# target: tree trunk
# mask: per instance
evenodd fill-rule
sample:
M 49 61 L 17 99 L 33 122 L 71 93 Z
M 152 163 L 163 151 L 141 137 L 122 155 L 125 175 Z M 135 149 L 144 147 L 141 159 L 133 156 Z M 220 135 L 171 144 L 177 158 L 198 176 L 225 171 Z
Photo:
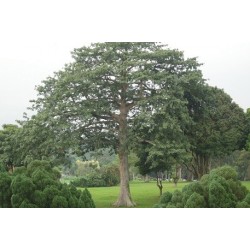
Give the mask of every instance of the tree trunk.
M 161 184 L 158 185 L 157 183 L 157 185 L 160 191 L 160 196 L 161 196 L 163 192 L 161 191 L 163 190 L 162 181 Z
M 127 138 L 128 134 L 127 117 L 127 113 L 128 111 L 125 103 L 122 103 L 121 106 L 119 118 L 118 123 L 119 121 L 119 136 L 118 134 L 119 140 L 119 159 L 120 163 L 119 167 L 120 173 L 120 193 L 118 199 L 114 204 L 114 206 L 119 207 L 134 207 L 135 203 L 132 201 L 130 192 L 129 183 L 129 179 L 128 158 L 128 145 Z
M 118 199 L 114 205 L 118 207 L 132 207 L 136 205 L 132 202 L 130 191 L 129 184 L 128 159 L 128 156 L 126 152 L 121 152 L 119 153 L 120 167 L 120 194 L 118 198 Z
M 157 185 L 160 191 L 160 197 L 162 195 L 163 185 L 162 184 L 163 174 L 162 173 L 157 173 Z M 161 174 L 161 177 L 160 175 Z
M 197 176 L 198 180 L 200 180 L 202 176 L 209 173 L 211 165 L 210 161 L 210 157 L 205 155 L 197 155 L 195 159 L 195 161 L 197 168 Z

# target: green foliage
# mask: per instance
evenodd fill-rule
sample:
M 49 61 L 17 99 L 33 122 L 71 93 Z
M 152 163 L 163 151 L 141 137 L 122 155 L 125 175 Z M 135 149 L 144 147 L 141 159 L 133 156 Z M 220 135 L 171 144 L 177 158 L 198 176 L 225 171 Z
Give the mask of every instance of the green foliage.
M 223 177 L 217 176 L 217 178 L 213 179 L 209 184 L 209 207 L 214 208 L 226 208 L 235 207 L 236 199 L 231 191 L 230 193 L 230 188 L 226 181 Z
M 187 201 L 193 193 L 196 193 L 202 196 L 204 196 L 204 190 L 202 185 L 198 182 L 194 182 L 187 185 L 183 188 L 182 197 L 182 203 L 185 204 L 187 203 Z
M 68 203 L 66 198 L 62 196 L 58 195 L 56 195 L 55 197 L 54 195 L 51 205 L 52 208 L 66 208 L 68 207 Z
M 12 193 L 11 192 L 11 180 L 12 182 L 10 175 L 6 173 L 0 173 L 0 207 L 5 208 L 10 207 L 10 201 Z
M 13 171 L 14 166 L 20 164 L 20 160 L 18 152 L 18 149 L 19 145 L 17 139 L 17 135 L 20 129 L 17 125 L 9 124 L 4 124 L 2 130 L 0 130 L 0 167 L 1 165 L 3 171 L 3 167 L 9 171 Z
M 3 173 L 7 171 L 5 167 L 4 168 L 4 164 L 0 161 L 0 173 Z
M 114 186 L 118 184 L 120 180 L 119 177 L 119 170 L 117 166 L 108 166 L 106 167 L 91 169 L 91 171 L 86 170 L 84 171 L 85 175 L 77 178 L 72 181 L 71 180 L 71 184 L 77 187 L 97 187 Z
M 237 159 L 236 160 L 235 164 L 237 167 L 237 171 L 241 180 L 249 179 L 250 177 L 250 176 L 247 176 L 248 172 L 250 168 L 250 151 L 242 150 L 243 151 L 238 151 L 240 152 Z M 250 144 L 249 145 L 250 147 Z
M 248 193 L 244 199 L 243 200 L 243 201 L 238 202 L 236 206 L 238 208 L 250 208 L 250 193 Z
M 189 170 L 192 171 L 196 178 L 200 179 L 201 176 L 209 172 L 209 165 L 211 158 L 216 156 L 219 157 L 223 156 L 243 147 L 245 143 L 245 132 L 246 120 L 244 112 L 238 105 L 233 102 L 231 97 L 222 90 L 217 88 L 206 85 L 200 85 L 196 83 L 191 84 L 187 82 L 184 88 L 185 96 L 188 102 L 187 106 L 189 111 L 189 114 L 193 122 L 187 129 L 185 132 L 191 147 L 190 148 L 193 157 L 188 165 Z
M 79 199 L 78 206 L 82 208 L 94 208 L 95 206 L 95 205 L 92 199 L 90 192 L 86 189 L 83 191 L 82 192 L 82 193 Z
M 234 181 L 237 181 L 238 180 L 238 176 L 236 170 L 230 166 L 223 166 L 212 170 L 210 174 L 210 178 L 215 178 L 216 175 L 223 177 L 226 180 L 230 180 L 230 179 Z
M 14 207 L 19 207 L 21 204 L 23 200 L 31 200 L 34 192 L 35 190 L 35 186 L 32 179 L 29 177 L 25 175 L 18 175 L 14 177 L 11 184 L 11 190 L 13 195 L 16 195 L 17 198 L 13 200 L 12 205 Z
M 195 193 L 192 193 L 190 197 L 187 200 L 185 204 L 185 208 L 202 208 L 206 207 L 206 203 L 204 197 L 198 193 L 194 192 Z
M 26 168 L 21 168 L 16 170 L 12 176 L 7 173 L 0 173 L 0 206 L 3 207 L 26 208 L 33 208 L 37 207 L 44 208 L 48 208 L 85 207 L 95 207 L 94 203 L 88 190 L 81 192 L 71 185 L 61 184 L 59 180 L 58 172 L 52 168 L 49 162 L 43 161 L 34 161 Z
M 169 203 L 171 201 L 172 197 L 172 193 L 168 192 L 166 192 L 161 195 L 160 202 L 159 203 L 163 205 L 165 204 L 165 205 Z
M 172 198 L 170 203 L 172 204 L 170 205 L 178 208 L 183 207 L 183 193 L 179 190 L 175 190 L 173 193 Z
M 238 202 L 236 205 L 236 208 L 250 208 L 250 205 L 245 201 L 240 201 L 242 202 Z
M 196 208 L 208 207 L 211 208 L 224 208 L 247 207 L 250 205 L 250 194 L 246 187 L 242 186 L 241 182 L 237 178 L 237 174 L 234 168 L 228 166 L 224 166 L 213 170 L 208 174 L 203 176 L 200 181 L 194 182 L 187 185 L 183 188 L 181 193 L 178 189 L 173 193 L 172 198 L 166 203 L 166 207 L 170 207 L 175 206 L 175 207 Z M 165 197 L 170 197 L 167 193 Z M 162 204 L 161 199 L 159 204 Z

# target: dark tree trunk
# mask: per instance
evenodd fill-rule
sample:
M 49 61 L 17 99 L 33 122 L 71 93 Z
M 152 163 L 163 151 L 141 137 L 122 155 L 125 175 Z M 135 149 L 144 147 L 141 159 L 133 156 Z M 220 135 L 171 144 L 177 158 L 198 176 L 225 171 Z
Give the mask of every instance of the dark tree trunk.
M 197 155 L 196 160 L 197 170 L 198 176 L 197 176 L 199 180 L 200 180 L 202 176 L 209 173 L 210 169 L 210 158 L 208 156 L 204 155 Z
M 119 122 L 119 159 L 120 163 L 119 167 L 120 173 L 120 193 L 118 199 L 114 204 L 114 206 L 119 207 L 131 207 L 135 206 L 135 204 L 132 200 L 130 192 L 129 183 L 129 179 L 128 158 L 128 144 L 127 139 L 128 133 L 127 118 L 127 114 L 128 110 L 125 104 L 126 103 L 122 103 L 120 111 L 121 111 L 118 122 Z
M 163 187 L 162 182 L 163 174 L 161 173 L 157 173 L 157 185 L 160 191 L 160 197 L 162 194 Z

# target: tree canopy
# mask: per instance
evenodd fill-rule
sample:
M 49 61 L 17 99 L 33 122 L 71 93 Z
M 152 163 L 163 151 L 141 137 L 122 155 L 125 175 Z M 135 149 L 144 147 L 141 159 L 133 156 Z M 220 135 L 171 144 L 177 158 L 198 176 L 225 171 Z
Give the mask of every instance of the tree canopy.
M 189 85 L 185 90 L 185 96 L 188 102 L 188 106 L 189 114 L 193 122 L 191 124 L 186 131 L 187 138 L 190 144 L 191 162 L 185 165 L 193 172 L 196 178 L 201 178 L 201 176 L 209 172 L 211 159 L 212 156 L 222 156 L 233 152 L 233 151 L 244 147 L 245 141 L 245 135 L 246 123 L 244 111 L 238 105 L 233 102 L 231 97 L 222 90 L 215 87 L 205 85 L 201 85 L 192 89 Z

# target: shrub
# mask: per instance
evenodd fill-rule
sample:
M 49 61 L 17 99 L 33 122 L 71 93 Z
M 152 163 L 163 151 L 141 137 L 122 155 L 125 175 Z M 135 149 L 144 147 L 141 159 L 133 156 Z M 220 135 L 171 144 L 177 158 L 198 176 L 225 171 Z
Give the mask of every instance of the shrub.
M 174 190 L 171 200 L 168 195 L 166 207 L 173 207 L 200 208 L 202 207 L 219 208 L 250 207 L 250 194 L 237 178 L 237 174 L 234 168 L 226 166 L 211 170 L 210 174 L 204 175 L 199 182 L 195 182 L 185 186 L 182 191 Z
M 173 193 L 172 197 L 171 202 L 174 206 L 178 208 L 183 207 L 183 201 L 182 203 L 183 197 L 183 193 L 181 191 L 177 190 L 176 189 Z
M 81 208 L 94 208 L 95 206 L 90 193 L 86 188 L 82 193 L 79 199 L 78 206 Z
M 200 185 L 202 184 L 198 182 L 194 182 L 187 185 L 183 188 L 182 196 L 183 196 L 182 200 L 182 204 L 185 205 L 190 196 L 194 193 L 196 193 L 202 196 L 204 196 L 204 189 L 202 185 Z
M 243 201 L 247 202 L 250 206 L 250 193 L 248 193 L 244 199 Z
M 250 208 L 250 205 L 245 201 L 240 201 L 242 202 L 238 202 L 236 205 L 236 208 Z
M 206 203 L 204 197 L 201 195 L 195 192 L 194 192 L 188 199 L 185 205 L 185 208 L 202 208 L 206 207 Z
M 225 180 L 229 180 L 231 179 L 235 181 L 238 179 L 238 175 L 235 169 L 229 166 L 223 166 L 212 170 L 209 175 L 210 175 L 211 178 L 215 177 L 213 176 L 215 175 L 223 177 Z
M 70 183 L 76 187 L 104 187 L 117 185 L 119 182 L 119 171 L 116 167 L 112 166 L 110 167 L 104 167 L 100 169 L 99 168 L 95 169 L 93 169 L 85 175 L 81 177 L 79 177 L 70 182 Z
M 162 194 L 160 199 L 159 203 L 165 205 L 165 206 L 171 201 L 172 197 L 172 193 L 168 192 L 166 192 Z
M 21 168 L 15 171 L 12 177 L 7 173 L 0 175 L 0 206 L 3 207 L 28 208 L 33 208 L 37 207 L 48 208 L 52 207 L 56 208 L 77 207 L 96 207 L 88 190 L 80 191 L 71 185 L 61 184 L 55 171 L 51 168 L 50 164 L 44 161 L 35 161 L 35 163 L 30 163 L 29 168 Z
M 66 198 L 62 196 L 58 195 L 56 195 L 55 197 L 54 195 L 51 205 L 52 208 L 66 208 L 68 207 L 68 203 Z

